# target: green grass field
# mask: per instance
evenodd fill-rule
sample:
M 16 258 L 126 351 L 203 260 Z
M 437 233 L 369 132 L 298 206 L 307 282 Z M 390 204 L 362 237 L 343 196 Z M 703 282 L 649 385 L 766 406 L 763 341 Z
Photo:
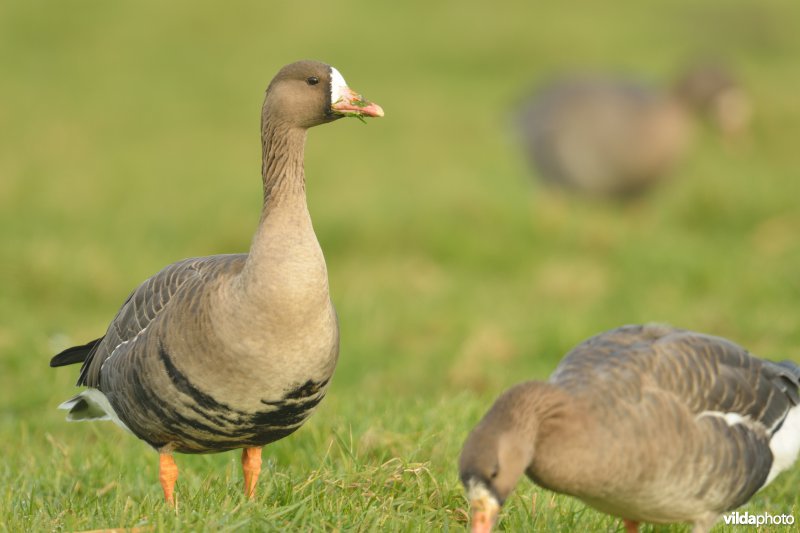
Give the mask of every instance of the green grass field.
M 268 531 L 273 530 L 462 531 L 468 519 L 455 463 L 464 437 L 500 391 L 521 380 L 546 378 L 566 351 L 586 337 L 621 324 L 658 321 L 728 337 L 766 358 L 800 360 L 800 149 L 799 4 L 790 0 L 753 3 L 735 0 L 577 3 L 519 2 L 246 2 L 210 5 L 194 2 L 30 2 L 0 3 L 0 450 L 0 531 L 66 531 L 143 526 L 158 531 Z M 310 209 L 326 259 L 342 332 L 341 358 L 331 390 L 319 410 L 298 433 L 267 448 L 257 500 L 243 498 L 238 454 L 179 456 L 178 511 L 163 505 L 155 452 L 109 423 L 69 424 L 55 407 L 76 391 L 77 367 L 49 369 L 51 354 L 99 336 L 133 286 L 168 263 L 190 256 L 246 251 L 257 222 L 261 200 L 258 122 L 264 88 L 281 65 L 305 57 L 335 64 L 353 88 L 385 107 L 386 117 L 363 125 L 351 119 L 310 132 L 306 164 Z M 664 83 L 696 52 L 727 56 L 752 94 L 757 111 L 751 140 L 734 151 L 701 127 L 694 148 L 671 182 L 631 206 L 589 202 L 545 190 L 532 180 L 511 130 L 511 104 L 533 85 L 564 69 L 624 70 Z M 619 529 L 621 524 L 567 497 L 555 496 L 523 480 L 501 515 L 500 530 L 585 531 Z M 752 499 L 743 511 L 800 514 L 800 464 Z M 687 526 L 669 526 L 657 531 L 685 531 Z

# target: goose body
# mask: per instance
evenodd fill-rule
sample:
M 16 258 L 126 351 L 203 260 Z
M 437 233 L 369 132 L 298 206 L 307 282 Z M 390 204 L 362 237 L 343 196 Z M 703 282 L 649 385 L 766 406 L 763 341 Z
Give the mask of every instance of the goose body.
M 473 501 L 477 531 L 490 525 L 500 506 L 523 473 L 542 487 L 577 497 L 599 510 L 626 519 L 626 524 L 692 522 L 696 531 L 707 531 L 720 515 L 745 503 L 753 494 L 794 463 L 800 450 L 800 366 L 790 362 L 777 364 L 751 356 L 746 350 L 725 339 L 662 326 L 627 326 L 598 335 L 577 346 L 564 359 L 547 382 L 527 382 L 512 388 L 502 395 L 466 440 L 460 460 L 461 477 Z
M 684 109 L 665 94 L 648 86 L 626 80 L 589 78 L 563 80 L 545 88 L 523 106 L 519 115 L 519 127 L 527 155 L 540 176 L 548 183 L 591 196 L 616 197 L 633 195 L 641 192 L 668 173 L 684 153 L 690 132 L 688 118 Z
M 306 205 L 303 159 L 307 128 L 351 114 L 382 117 L 382 110 L 349 90 L 337 70 L 320 62 L 304 61 L 283 67 L 268 87 L 262 112 L 264 207 L 249 253 L 193 258 L 171 264 L 138 286 L 128 297 L 102 337 L 86 345 L 68 349 L 53 358 L 51 366 L 82 362 L 78 384 L 89 388 L 60 406 L 69 411 L 68 420 L 111 419 L 162 453 L 162 471 L 174 468 L 171 452 L 210 453 L 242 448 L 248 494 L 252 495 L 260 461 L 260 448 L 297 430 L 323 398 L 337 362 L 339 343 L 337 318 L 329 294 L 326 265 Z M 174 479 L 163 482 L 166 498 L 171 501 Z
M 688 71 L 676 81 L 674 88 L 667 90 L 630 79 L 605 76 L 563 78 L 545 86 L 532 97 L 525 100 L 518 111 L 518 125 L 525 152 L 536 171 L 546 182 L 590 196 L 601 197 L 625 197 L 639 194 L 667 176 L 683 157 L 690 143 L 693 117 L 707 117 L 726 139 L 732 140 L 743 135 L 750 120 L 750 105 L 745 93 L 725 69 L 718 66 L 698 66 Z
M 314 266 L 322 270 L 304 280 L 293 280 L 302 290 L 314 293 L 317 298 L 295 297 L 293 305 L 271 306 L 262 313 L 248 306 L 242 297 L 226 296 L 235 301 L 226 303 L 224 286 L 241 274 L 247 256 L 238 254 L 189 259 L 168 266 L 138 287 L 125 303 L 103 338 L 98 340 L 83 367 L 79 383 L 91 388 L 63 404 L 72 420 L 96 418 L 87 410 L 93 402 L 103 411 L 100 417 L 109 417 L 158 450 L 167 448 L 182 453 L 210 453 L 245 447 L 261 446 L 288 435 L 299 427 L 323 397 L 336 363 L 338 352 L 338 331 L 335 312 L 328 296 L 321 255 Z M 104 396 L 113 411 L 100 405 L 97 392 Z M 233 340 L 223 332 L 234 331 Z

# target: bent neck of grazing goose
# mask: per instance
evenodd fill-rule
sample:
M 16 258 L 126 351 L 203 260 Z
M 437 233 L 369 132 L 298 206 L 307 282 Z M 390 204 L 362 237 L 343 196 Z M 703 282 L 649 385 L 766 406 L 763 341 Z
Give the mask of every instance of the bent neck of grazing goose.
M 557 410 L 564 401 L 559 394 L 553 394 L 557 389 L 548 383 L 538 382 L 528 382 L 513 387 L 501 395 L 466 440 L 460 459 L 461 479 L 470 490 L 470 482 L 487 484 L 500 505 L 510 493 L 533 459 L 543 425 L 553 411 Z
M 594 453 L 591 438 L 595 423 L 585 412 L 581 404 L 564 390 L 548 382 L 527 382 L 511 388 L 501 396 L 468 437 L 463 448 L 459 466 L 462 482 L 467 490 L 473 512 L 473 523 L 493 524 L 501 505 L 525 473 L 540 485 L 559 491 L 568 491 L 580 482 L 581 469 L 575 466 L 574 461 L 581 461 L 581 454 Z

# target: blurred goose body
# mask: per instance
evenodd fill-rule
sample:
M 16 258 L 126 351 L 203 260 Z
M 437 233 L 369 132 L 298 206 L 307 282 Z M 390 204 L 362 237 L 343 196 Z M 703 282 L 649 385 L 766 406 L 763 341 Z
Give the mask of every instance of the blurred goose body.
M 592 196 L 609 197 L 631 195 L 642 191 L 666 174 L 681 157 L 687 147 L 690 124 L 683 108 L 665 95 L 644 86 L 618 80 L 588 79 L 561 82 L 543 90 L 536 99 L 525 106 L 520 116 L 520 127 L 528 155 L 542 178 L 548 182 Z
M 523 474 L 544 488 L 576 497 L 598 510 L 624 519 L 629 532 L 637 530 L 639 522 L 663 523 L 692 522 L 696 533 L 708 531 L 721 514 L 741 506 L 757 491 L 794 463 L 800 450 L 800 366 L 790 362 L 774 363 L 753 357 L 746 350 L 724 339 L 664 326 L 626 326 L 597 335 L 576 347 L 566 356 L 547 382 L 526 382 L 503 393 L 465 441 L 458 467 L 473 510 L 473 531 L 488 531 L 495 521 L 500 508 Z
M 297 431 L 323 398 L 338 360 L 339 339 L 337 318 L 329 294 L 326 264 L 311 223 L 305 195 L 304 151 L 307 129 L 348 115 L 383 116 L 383 110 L 352 92 L 336 69 L 319 62 L 301 61 L 282 68 L 268 86 L 262 112 L 262 134 L 264 203 L 260 220 L 249 253 L 192 258 L 171 264 L 138 286 L 123 304 L 103 337 L 55 355 L 51 367 L 82 362 L 78 384 L 89 388 L 59 406 L 69 411 L 68 420 L 111 419 L 160 452 L 160 477 L 166 500 L 172 503 L 177 470 L 171 453 L 209 453 L 241 448 L 246 493 L 253 497 L 261 462 L 261 447 Z
M 682 159 L 691 141 L 694 117 L 707 117 L 726 138 L 741 136 L 746 129 L 750 116 L 749 102 L 739 85 L 721 68 L 696 67 L 678 80 L 672 90 L 664 90 L 631 80 L 609 77 L 592 77 L 564 79 L 545 87 L 522 105 L 517 118 L 525 152 L 539 175 L 547 182 L 591 196 L 602 197 L 625 197 L 639 194 L 667 176 Z

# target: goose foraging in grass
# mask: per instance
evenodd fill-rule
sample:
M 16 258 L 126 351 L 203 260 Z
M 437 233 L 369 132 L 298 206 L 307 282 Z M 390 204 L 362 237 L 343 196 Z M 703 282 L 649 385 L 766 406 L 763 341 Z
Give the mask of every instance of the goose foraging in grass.
M 241 448 L 245 493 L 253 498 L 261 464 L 261 447 L 296 431 L 323 398 L 337 362 L 339 343 L 338 322 L 329 295 L 326 265 L 310 219 L 305 195 L 304 152 L 307 129 L 346 116 L 382 117 L 384 110 L 350 90 L 337 69 L 316 61 L 301 61 L 283 67 L 268 86 L 262 110 L 261 125 L 264 202 L 260 221 L 248 253 L 192 258 L 168 266 L 138 286 L 123 304 L 102 338 L 64 351 L 52 358 L 51 367 L 82 362 L 78 384 L 89 388 L 59 406 L 69 411 L 68 420 L 111 419 L 156 449 L 160 455 L 159 477 L 167 502 L 174 504 L 174 487 L 178 472 L 171 453 L 212 453 Z
M 790 362 L 774 363 L 756 358 L 737 345 L 724 339 L 666 326 L 625 326 L 598 335 L 577 346 L 563 360 L 547 382 L 524 382 L 503 393 L 467 438 L 460 457 L 459 470 L 472 510 L 472 531 L 490 531 L 502 505 L 524 473 L 539 486 L 576 497 L 600 511 L 623 518 L 628 531 L 637 531 L 639 522 L 663 523 L 692 522 L 696 533 L 708 531 L 720 515 L 746 503 L 753 494 L 794 463 L 800 450 L 800 366 Z
M 566 78 L 551 83 L 523 102 L 518 111 L 518 127 L 524 150 L 536 172 L 545 182 L 591 197 L 622 198 L 637 196 L 668 176 L 685 155 L 691 142 L 694 118 L 706 118 L 729 144 L 743 137 L 750 121 L 751 107 L 745 92 L 725 67 L 713 65 L 696 65 L 678 79 L 670 90 L 651 86 L 637 80 L 608 76 L 590 76 Z

